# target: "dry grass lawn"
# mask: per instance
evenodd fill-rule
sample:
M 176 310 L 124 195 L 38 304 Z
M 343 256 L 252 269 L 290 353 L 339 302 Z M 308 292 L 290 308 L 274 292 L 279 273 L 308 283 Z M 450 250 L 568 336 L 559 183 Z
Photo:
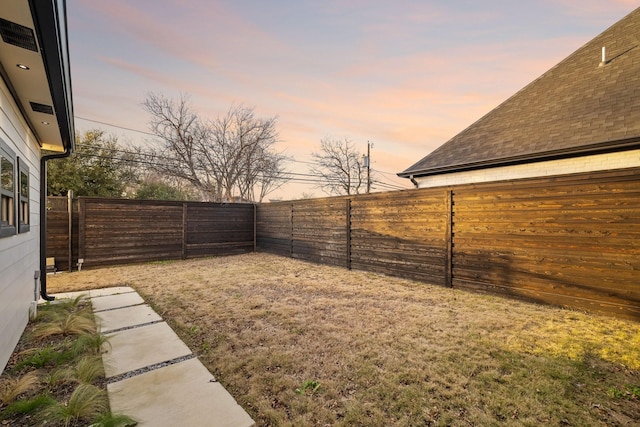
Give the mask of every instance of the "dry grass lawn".
M 401 279 L 319 265 L 259 253 L 235 256 L 128 266 L 57 275 L 49 278 L 49 293 L 126 285 L 135 288 L 175 330 L 260 426 L 344 425 L 388 426 L 457 425 L 565 425 L 569 426 L 636 425 L 640 422 L 640 323 L 615 319 L 438 287 Z

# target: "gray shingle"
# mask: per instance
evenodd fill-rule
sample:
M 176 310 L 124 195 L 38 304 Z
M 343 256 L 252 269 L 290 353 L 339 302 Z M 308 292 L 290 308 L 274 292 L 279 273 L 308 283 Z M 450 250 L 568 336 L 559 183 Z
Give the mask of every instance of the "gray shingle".
M 399 175 L 407 177 L 425 175 L 549 158 L 575 155 L 586 151 L 622 149 L 637 145 L 640 138 L 640 7 L 628 15 L 454 137 Z M 607 64 L 600 66 L 602 46 L 606 48 Z

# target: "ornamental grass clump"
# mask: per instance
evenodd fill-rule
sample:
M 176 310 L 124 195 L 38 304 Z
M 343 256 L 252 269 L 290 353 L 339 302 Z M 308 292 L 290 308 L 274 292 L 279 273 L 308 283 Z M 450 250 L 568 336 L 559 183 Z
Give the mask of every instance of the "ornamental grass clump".
M 37 318 L 27 326 L 0 379 L 0 426 L 23 426 L 69 427 L 73 426 L 112 427 L 134 426 L 136 421 L 125 415 L 111 413 L 107 396 L 101 352 L 108 339 L 98 332 L 90 305 L 83 296 L 73 299 L 43 305 L 39 310 Z

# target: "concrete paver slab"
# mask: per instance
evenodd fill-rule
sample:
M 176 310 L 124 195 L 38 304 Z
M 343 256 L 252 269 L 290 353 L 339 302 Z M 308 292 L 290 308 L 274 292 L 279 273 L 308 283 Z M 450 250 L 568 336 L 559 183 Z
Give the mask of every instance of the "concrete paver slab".
M 144 300 L 135 291 L 130 293 L 125 293 L 121 294 L 96 297 L 91 298 L 94 312 L 135 305 L 144 303 Z
M 111 295 L 115 295 L 124 293 L 135 292 L 133 288 L 126 286 L 119 286 L 117 287 L 104 288 L 98 289 L 94 289 L 89 291 L 91 297 L 97 297 Z
M 181 362 L 119 381 L 108 385 L 108 393 L 112 412 L 127 414 L 137 420 L 140 427 L 149 426 L 205 426 L 228 427 L 249 427 L 255 424 L 245 411 L 237 404 L 233 398 L 213 377 L 197 358 Z
M 99 332 L 104 333 L 124 328 L 141 325 L 151 322 L 163 320 L 150 306 L 145 304 L 110 310 L 100 312 L 95 315 L 98 319 L 98 324 Z
M 107 352 L 102 354 L 105 367 L 105 373 L 107 378 L 191 354 L 190 350 L 166 323 L 164 322 L 143 326 L 106 335 L 110 340 L 104 345 Z

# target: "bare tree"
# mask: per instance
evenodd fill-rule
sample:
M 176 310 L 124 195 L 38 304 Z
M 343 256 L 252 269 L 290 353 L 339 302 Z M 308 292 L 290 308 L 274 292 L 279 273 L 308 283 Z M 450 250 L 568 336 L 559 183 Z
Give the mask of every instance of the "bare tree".
M 149 125 L 152 133 L 159 137 L 162 142 L 160 149 L 150 151 L 150 155 L 153 167 L 159 174 L 175 177 L 187 181 L 199 191 L 203 200 L 212 200 L 217 189 L 213 178 L 209 172 L 199 167 L 199 152 L 210 138 L 210 130 L 189 107 L 187 96 L 181 95 L 177 102 L 160 94 L 148 93 L 142 107 L 152 116 Z
M 164 163 L 166 167 L 157 169 L 162 173 L 186 179 L 201 191 L 209 200 L 226 201 L 242 200 L 247 201 L 262 200 L 266 195 L 286 182 L 283 166 L 285 156 L 274 151 L 273 146 L 277 142 L 276 118 L 256 118 L 252 108 L 241 107 L 232 107 L 225 115 L 205 123 L 196 114 L 191 112 L 183 95 L 177 103 L 161 96 L 152 94 L 147 96 L 143 107 L 153 116 L 151 123 L 151 130 L 165 142 L 161 153 L 172 160 L 159 160 L 158 165 Z
M 341 195 L 359 194 L 362 190 L 366 189 L 366 172 L 362 155 L 355 150 L 352 143 L 348 138 L 341 139 L 334 139 L 326 138 L 321 141 L 321 151 L 318 153 L 311 153 L 316 165 L 311 168 L 311 173 L 318 176 L 322 182 L 317 186 L 328 194 Z
M 256 200 L 255 190 L 258 189 L 259 200 L 284 183 L 283 166 L 284 156 L 273 151 L 273 146 L 277 140 L 276 123 L 276 118 L 256 118 L 253 109 L 239 106 L 231 108 L 225 116 L 219 117 L 210 123 L 211 133 L 211 140 L 207 149 L 203 150 L 202 163 L 203 167 L 213 171 L 218 181 L 218 187 L 223 191 L 220 195 L 222 200 L 232 201 L 235 195 L 244 200 Z

